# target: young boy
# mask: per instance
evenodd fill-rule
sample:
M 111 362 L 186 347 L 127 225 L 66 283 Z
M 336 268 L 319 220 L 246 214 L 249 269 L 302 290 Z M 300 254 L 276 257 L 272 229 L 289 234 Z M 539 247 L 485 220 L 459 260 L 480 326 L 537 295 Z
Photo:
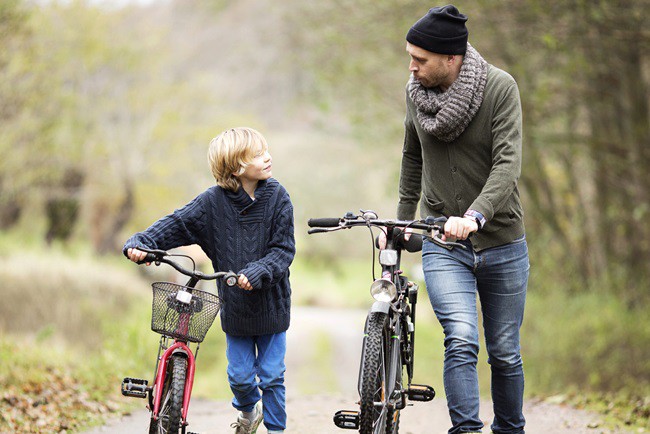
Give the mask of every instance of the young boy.
M 145 255 L 138 247 L 166 250 L 185 245 L 198 244 L 206 253 L 217 271 L 232 270 L 240 274 L 237 287 L 229 288 L 218 282 L 218 293 L 223 302 L 220 315 L 222 327 L 226 334 L 229 384 L 234 395 L 232 403 L 240 412 L 236 422 L 231 425 L 237 434 L 254 434 L 262 421 L 270 433 L 283 433 L 286 426 L 284 373 L 285 369 L 286 333 L 290 320 L 290 297 L 289 268 L 295 253 L 293 209 L 288 193 L 272 176 L 272 161 L 266 140 L 258 131 L 248 128 L 233 128 L 225 131 L 211 141 L 208 154 L 211 170 L 218 185 L 208 189 L 182 208 L 156 222 L 146 230 L 132 236 L 124 246 L 124 254 L 134 262 L 142 261 Z

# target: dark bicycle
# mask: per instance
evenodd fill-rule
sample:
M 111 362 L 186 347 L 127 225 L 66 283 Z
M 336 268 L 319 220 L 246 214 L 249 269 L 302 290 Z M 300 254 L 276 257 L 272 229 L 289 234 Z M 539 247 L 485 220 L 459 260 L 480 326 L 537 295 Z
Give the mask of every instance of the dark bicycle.
M 152 284 L 153 294 L 151 329 L 161 334 L 153 386 L 149 385 L 147 380 L 131 378 L 124 378 L 121 388 L 122 395 L 141 398 L 148 398 L 151 415 L 149 429 L 149 434 L 185 434 L 188 425 L 187 416 L 194 379 L 196 358 L 201 344 L 219 311 L 221 302 L 218 296 L 195 288 L 199 280 L 208 280 L 223 279 L 228 286 L 235 286 L 238 276 L 232 272 L 219 272 L 211 274 L 205 274 L 197 270 L 194 264 L 193 270 L 187 270 L 168 257 L 188 257 L 184 255 L 173 255 L 161 250 L 138 249 L 148 254 L 140 263 L 165 263 L 191 279 L 184 285 L 166 282 L 156 282 Z M 197 344 L 194 352 L 190 349 L 190 342 Z
M 377 213 L 362 210 L 360 215 L 348 213 L 342 218 L 322 218 L 309 220 L 310 234 L 336 231 L 356 227 L 379 228 L 386 235 L 386 248 L 379 251 L 379 262 L 381 266 L 381 278 L 375 279 L 374 263 L 376 240 L 373 244 L 373 282 L 369 291 L 375 300 L 366 320 L 358 382 L 360 411 L 341 410 L 334 415 L 334 422 L 337 427 L 347 429 L 358 429 L 361 434 L 395 434 L 399 432 L 400 413 L 406 406 L 408 401 L 431 401 L 435 396 L 435 390 L 427 385 L 413 384 L 415 333 L 415 319 L 418 285 L 403 275 L 400 265 L 402 251 L 417 252 L 421 250 L 423 238 L 449 249 L 456 247 L 466 248 L 461 244 L 442 240 L 444 218 L 411 221 L 389 220 L 378 219 Z M 425 230 L 425 234 L 413 232 L 407 241 L 405 235 L 407 229 Z

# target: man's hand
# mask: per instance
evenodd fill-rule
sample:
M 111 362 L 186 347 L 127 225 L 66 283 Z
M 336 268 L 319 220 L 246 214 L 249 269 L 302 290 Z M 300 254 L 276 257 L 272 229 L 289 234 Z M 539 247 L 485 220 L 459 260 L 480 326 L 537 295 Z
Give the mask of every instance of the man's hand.
M 461 217 L 451 216 L 444 225 L 444 234 L 446 239 L 466 240 L 471 233 L 478 231 L 478 225 L 475 219 L 470 217 Z
M 144 260 L 147 254 L 147 253 L 137 249 L 138 248 L 129 248 L 127 251 L 127 255 L 130 260 L 136 263 L 137 263 Z M 145 264 L 150 266 L 150 263 Z
M 381 229 L 380 227 L 380 232 L 378 240 L 379 249 L 382 250 L 386 248 L 386 228 L 382 227 Z M 413 231 L 412 228 L 405 228 L 404 231 L 404 241 L 408 241 L 410 238 Z
M 252 290 L 253 288 L 251 284 L 245 275 L 241 274 L 238 279 L 237 285 L 241 288 L 248 291 Z

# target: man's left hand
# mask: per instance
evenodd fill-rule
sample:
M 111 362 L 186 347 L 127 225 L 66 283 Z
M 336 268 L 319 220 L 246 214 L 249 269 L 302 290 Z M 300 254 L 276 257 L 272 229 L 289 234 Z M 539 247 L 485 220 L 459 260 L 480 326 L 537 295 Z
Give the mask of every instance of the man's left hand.
M 478 225 L 475 219 L 470 217 L 461 217 L 451 216 L 444 225 L 445 236 L 447 239 L 452 238 L 459 240 L 466 240 L 471 233 L 478 231 Z

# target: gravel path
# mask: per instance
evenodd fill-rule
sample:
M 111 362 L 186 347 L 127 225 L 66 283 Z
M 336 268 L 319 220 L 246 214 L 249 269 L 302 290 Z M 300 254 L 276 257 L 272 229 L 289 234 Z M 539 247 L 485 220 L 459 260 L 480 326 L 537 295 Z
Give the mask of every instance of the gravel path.
M 287 375 L 286 373 L 288 425 L 287 434 L 325 434 L 353 432 L 336 428 L 332 421 L 333 414 L 339 409 L 355 409 L 355 402 L 358 398 L 356 384 L 365 311 L 347 311 L 300 307 L 293 310 L 292 325 L 288 333 Z M 598 415 L 561 405 L 529 400 L 525 402 L 526 434 L 626 434 L 630 431 L 603 429 Z M 400 434 L 445 434 L 448 428 L 448 415 L 444 399 L 437 398 L 427 403 L 415 403 L 403 411 L 400 429 Z M 230 423 L 234 421 L 236 413 L 229 402 L 200 400 L 192 400 L 189 416 L 189 431 L 205 434 L 218 434 L 231 433 Z M 148 424 L 148 411 L 141 410 L 90 431 L 85 434 L 128 434 L 146 431 Z M 488 428 L 492 418 L 491 403 L 487 401 L 482 403 L 481 417 Z M 332 374 L 335 368 L 350 367 L 339 371 L 345 373 L 338 378 Z M 267 431 L 262 427 L 257 431 L 262 434 Z

